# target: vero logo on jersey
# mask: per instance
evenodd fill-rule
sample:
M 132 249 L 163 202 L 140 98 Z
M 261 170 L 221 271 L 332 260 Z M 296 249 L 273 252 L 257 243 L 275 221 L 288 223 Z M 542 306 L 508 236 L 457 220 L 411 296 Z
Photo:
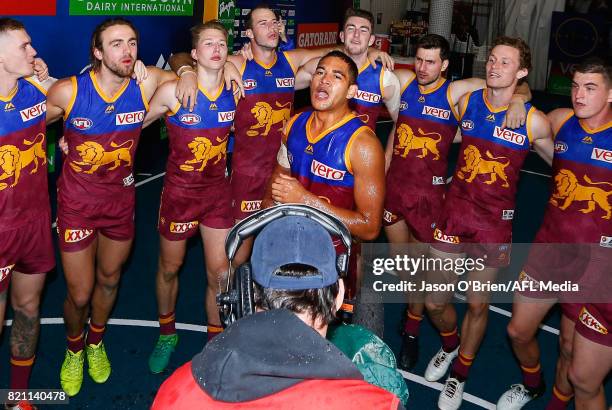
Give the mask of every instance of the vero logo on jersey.
M 31 107 L 21 110 L 20 113 L 23 122 L 26 122 L 40 116 L 46 112 L 46 102 L 42 102 Z
M 436 107 L 424 106 L 422 112 L 423 115 L 433 116 L 434 117 L 442 119 L 449 119 L 450 117 L 450 111 L 437 108 Z
M 201 118 L 199 115 L 192 113 L 188 113 L 190 114 L 185 114 L 181 115 L 180 119 L 180 122 L 186 125 L 193 125 L 197 124 L 201 122 Z
M 313 160 L 311 164 L 311 173 L 317 176 L 330 180 L 340 181 L 344 179 L 346 171 L 341 171 L 326 165 L 315 160 Z
M 72 120 L 71 123 L 76 129 L 81 130 L 86 130 L 92 127 L 94 122 L 90 119 L 81 117 L 77 117 Z
M 381 95 L 360 90 L 357 90 L 355 97 L 357 99 L 366 102 L 375 103 L 379 103 L 381 100 Z
M 145 112 L 146 111 L 142 110 L 140 111 L 125 113 L 120 113 L 116 114 L 116 125 L 129 125 L 144 122 Z
M 496 126 L 494 130 L 493 137 L 518 145 L 523 145 L 526 139 L 526 136 L 512 131 L 508 129 L 503 129 L 497 126 Z
M 295 81 L 295 79 L 290 77 L 291 78 L 276 78 L 276 86 L 279 88 L 289 88 L 294 87 Z
M 257 83 L 256 80 L 252 79 L 247 79 L 243 81 L 243 85 L 245 90 L 252 90 L 256 88 L 257 87 Z
M 591 159 L 596 159 L 594 160 L 602 161 L 608 163 L 612 163 L 612 151 L 608 150 L 602 149 L 595 147 L 592 152 Z
M 568 148 L 568 146 L 565 142 L 561 141 L 556 141 L 554 144 L 554 152 L 558 154 L 561 154 L 567 152 Z
M 230 122 L 234 120 L 235 115 L 235 111 L 229 111 L 227 112 L 218 112 L 218 122 Z

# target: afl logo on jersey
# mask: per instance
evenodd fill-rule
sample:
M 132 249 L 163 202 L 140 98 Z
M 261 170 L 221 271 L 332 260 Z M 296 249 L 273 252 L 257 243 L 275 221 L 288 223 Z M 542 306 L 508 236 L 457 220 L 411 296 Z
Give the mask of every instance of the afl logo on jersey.
M 180 122 L 186 125 L 193 125 L 197 124 L 201 122 L 201 117 L 196 114 L 191 113 L 187 114 L 183 114 L 180 118 Z
M 81 130 L 86 130 L 92 127 L 93 125 L 93 121 L 87 118 L 77 117 L 72 120 L 71 123 L 76 129 Z
M 473 121 L 469 120 L 463 120 L 461 124 L 462 129 L 466 130 L 470 130 L 474 129 L 474 125 Z
M 252 79 L 247 79 L 243 81 L 244 89 L 247 90 L 252 90 L 256 88 L 257 86 L 257 84 L 256 80 Z
M 554 144 L 554 152 L 557 154 L 561 154 L 567 152 L 568 148 L 568 146 L 565 142 L 561 141 L 556 141 Z
M 400 103 L 400 105 L 399 110 L 402 111 L 408 109 L 408 104 L 407 102 L 402 100 Z

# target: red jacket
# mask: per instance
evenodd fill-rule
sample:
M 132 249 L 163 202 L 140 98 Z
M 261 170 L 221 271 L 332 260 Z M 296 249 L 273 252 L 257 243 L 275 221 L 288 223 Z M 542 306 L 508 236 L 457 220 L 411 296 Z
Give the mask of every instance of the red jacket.
M 196 382 L 192 374 L 191 361 L 182 366 L 164 382 L 160 388 L 152 406 L 152 410 L 183 409 L 216 409 L 220 410 L 229 409 L 235 410 L 244 409 L 255 410 L 259 409 L 300 410 L 346 409 L 357 410 L 398 410 L 399 399 L 389 392 L 360 380 L 313 380 L 305 381 L 271 395 L 254 400 L 240 403 L 216 401 L 207 394 Z

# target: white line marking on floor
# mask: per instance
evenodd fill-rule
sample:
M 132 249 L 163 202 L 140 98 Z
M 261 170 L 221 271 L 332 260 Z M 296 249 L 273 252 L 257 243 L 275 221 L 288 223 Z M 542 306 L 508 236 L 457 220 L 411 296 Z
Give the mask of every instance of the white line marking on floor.
M 398 369 L 398 372 L 406 379 L 425 386 L 442 392 L 444 385 L 438 382 L 430 382 L 425 379 L 421 376 Z M 486 409 L 495 410 L 496 406 L 494 404 L 473 395 L 464 392 L 463 399 L 478 406 Z

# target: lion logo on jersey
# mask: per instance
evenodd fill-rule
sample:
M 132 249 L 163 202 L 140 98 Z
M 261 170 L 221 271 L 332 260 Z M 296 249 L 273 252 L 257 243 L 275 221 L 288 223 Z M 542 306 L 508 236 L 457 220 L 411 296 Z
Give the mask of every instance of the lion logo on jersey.
M 416 136 L 411 127 L 406 124 L 401 124 L 397 131 L 398 143 L 394 148 L 394 155 L 400 155 L 405 159 L 411 150 L 420 150 L 421 154 L 416 156 L 419 158 L 425 158 L 430 153 L 434 156 L 433 160 L 439 160 L 440 155 L 436 145 L 441 141 L 442 137 L 439 133 L 434 132 L 424 133 L 420 127 L 418 131 L 421 136 Z M 436 135 L 439 137 L 435 140 L 427 135 Z M 403 153 L 400 152 L 403 148 Z
M 187 145 L 195 158 L 185 161 L 185 164 L 180 165 L 180 169 L 188 172 L 196 170 L 194 165 L 190 164 L 201 164 L 197 171 L 202 172 L 210 159 L 217 158 L 213 164 L 217 164 L 222 158 L 226 157 L 228 136 L 227 134 L 222 140 L 218 136 L 216 139 L 220 144 L 213 146 L 210 140 L 204 137 L 197 137 Z
M 23 144 L 30 147 L 23 151 L 13 145 L 6 145 L 0 146 L 0 169 L 2 173 L 0 176 L 0 181 L 13 177 L 13 182 L 9 187 L 13 187 L 18 184 L 22 170 L 34 162 L 34 168 L 29 172 L 34 175 L 38 170 L 40 158 L 42 165 L 46 164 L 46 160 L 45 150 L 43 146 L 45 134 L 40 132 L 33 141 L 23 140 Z M 6 189 L 9 185 L 3 182 L 0 185 L 0 190 Z
M 505 182 L 501 186 L 507 188 L 510 186 L 505 172 L 505 169 L 510 163 L 509 159 L 506 163 L 499 162 L 498 160 L 507 159 L 506 157 L 494 157 L 487 149 L 486 153 L 487 159 L 484 158 L 476 146 L 472 145 L 468 145 L 463 153 L 465 164 L 457 174 L 460 179 L 465 179 L 466 182 L 470 183 L 475 179 L 477 175 L 489 175 L 491 179 L 483 182 L 488 185 L 495 183 L 498 177 Z M 466 180 L 465 174 L 469 174 L 469 175 Z
M 280 109 L 273 109 L 269 103 L 261 101 L 255 104 L 251 111 L 258 123 L 252 126 L 251 126 L 246 135 L 253 136 L 260 135 L 256 130 L 265 127 L 264 131 L 261 135 L 267 136 L 273 125 L 281 123 L 282 125 L 278 130 L 282 130 L 286 123 L 290 119 L 291 113 L 291 102 L 288 102 L 282 105 L 277 102 L 274 104 Z
M 130 150 L 134 145 L 134 140 L 129 140 L 121 144 L 110 143 L 110 146 L 118 149 L 110 151 L 106 151 L 102 145 L 96 142 L 91 141 L 87 141 L 77 146 L 76 149 L 82 161 L 72 161 L 69 165 L 77 172 L 83 172 L 87 174 L 92 174 L 97 171 L 100 166 L 104 165 L 113 164 L 108 170 L 113 170 L 119 167 L 122 161 L 126 163 L 124 166 L 131 166 L 131 157 Z M 83 171 L 83 166 L 89 166 L 89 170 Z
M 575 201 L 587 201 L 587 207 L 580 210 L 583 214 L 594 212 L 596 204 L 607 214 L 601 217 L 604 219 L 611 219 L 612 215 L 612 208 L 607 198 L 612 194 L 612 190 L 608 191 L 594 186 L 587 186 L 581 184 L 576 176 L 572 171 L 565 169 L 561 169 L 555 176 L 554 181 L 556 186 L 553 194 L 550 200 L 551 204 L 558 207 L 562 210 L 566 209 Z M 607 185 L 612 186 L 612 183 L 606 182 L 593 182 L 587 175 L 583 176 L 584 181 L 591 185 Z M 563 201 L 562 205 L 558 204 Z

